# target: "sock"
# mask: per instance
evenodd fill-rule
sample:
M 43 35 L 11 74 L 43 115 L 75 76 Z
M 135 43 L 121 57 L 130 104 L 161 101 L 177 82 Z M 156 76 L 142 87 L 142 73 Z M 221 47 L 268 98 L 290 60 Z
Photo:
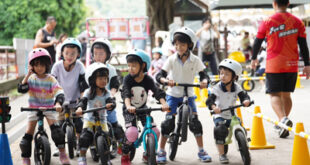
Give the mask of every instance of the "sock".
M 199 152 L 204 151 L 203 147 L 198 147 L 199 151 Z

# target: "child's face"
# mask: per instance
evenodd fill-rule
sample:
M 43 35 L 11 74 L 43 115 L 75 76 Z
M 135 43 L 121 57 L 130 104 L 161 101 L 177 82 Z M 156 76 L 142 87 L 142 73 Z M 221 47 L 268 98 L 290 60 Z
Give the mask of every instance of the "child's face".
M 64 47 L 63 52 L 64 62 L 69 65 L 75 62 L 79 54 L 78 50 L 75 46 L 75 48 Z
M 153 56 L 154 59 L 157 60 L 160 58 L 160 54 L 158 53 L 154 53 Z
M 106 53 L 105 49 L 102 49 L 94 48 L 93 53 L 93 57 L 95 62 L 98 62 L 105 63 L 105 61 L 107 57 L 107 51 Z
M 128 67 L 128 70 L 129 74 L 133 76 L 139 73 L 140 69 L 140 67 L 141 67 L 139 62 L 129 62 L 131 63 L 127 63 Z
M 36 74 L 40 76 L 40 75 L 44 75 L 46 71 L 46 66 L 38 61 L 36 62 L 35 62 L 33 66 L 32 66 L 34 71 L 35 71 Z
M 96 79 L 96 86 L 100 88 L 105 88 L 106 84 L 107 86 L 108 81 L 108 77 L 104 76 L 98 76 Z
M 174 45 L 176 50 L 179 55 L 183 55 L 188 49 L 188 44 L 187 43 L 183 43 L 177 40 Z
M 223 68 L 221 68 L 220 71 L 220 81 L 223 83 L 229 83 L 232 79 L 232 72 L 230 70 Z

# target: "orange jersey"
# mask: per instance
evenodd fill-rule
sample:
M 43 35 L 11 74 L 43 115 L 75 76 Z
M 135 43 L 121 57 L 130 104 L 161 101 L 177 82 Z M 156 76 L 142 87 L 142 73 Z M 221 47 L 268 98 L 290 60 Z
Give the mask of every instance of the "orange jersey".
M 289 13 L 285 12 L 286 13 L 277 13 L 273 15 L 266 20 L 261 23 L 256 37 L 262 39 L 267 38 L 267 56 L 266 69 L 266 73 L 275 73 L 294 72 L 298 72 L 298 61 L 299 57 L 298 48 L 298 40 L 297 42 L 298 37 L 302 37 L 306 38 L 305 26 L 302 21 L 293 15 Z

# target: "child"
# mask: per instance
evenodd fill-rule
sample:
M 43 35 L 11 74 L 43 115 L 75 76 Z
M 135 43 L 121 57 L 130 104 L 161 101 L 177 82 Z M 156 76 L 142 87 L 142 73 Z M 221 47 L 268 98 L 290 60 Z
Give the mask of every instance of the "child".
M 112 52 L 112 46 L 109 40 L 101 38 L 97 38 L 94 42 L 91 47 L 92 58 L 94 62 L 99 62 L 105 64 L 109 70 L 109 81 L 107 85 L 107 89 L 110 90 L 111 96 L 111 97 L 115 98 L 115 96 L 119 88 L 120 84 L 118 80 L 116 69 L 111 65 L 106 62 L 110 59 Z M 121 144 L 122 139 L 124 135 L 124 131 L 122 127 L 118 122 L 116 112 L 115 110 L 111 111 L 108 111 L 108 122 L 110 122 L 113 128 L 114 133 L 117 140 L 118 140 L 119 144 Z M 118 153 L 120 154 L 122 153 L 121 149 L 121 145 L 120 145 L 118 147 Z
M 186 27 L 184 27 L 177 30 L 176 31 L 173 36 L 173 43 L 175 47 L 176 51 L 175 55 L 169 56 L 163 67 L 161 71 L 156 78 L 157 82 L 162 83 L 168 83 L 169 87 L 167 91 L 167 95 L 166 99 L 168 104 L 172 111 L 166 115 L 166 119 L 161 125 L 161 132 L 163 136 L 161 138 L 157 161 L 158 163 L 163 164 L 167 162 L 166 155 L 165 146 L 170 133 L 174 130 L 175 126 L 175 119 L 176 111 L 178 104 L 182 103 L 183 99 L 183 87 L 174 87 L 174 82 L 181 83 L 187 83 L 192 84 L 197 73 L 199 73 L 200 77 L 200 87 L 204 89 L 207 85 L 209 77 L 203 71 L 205 67 L 200 59 L 191 52 L 195 46 L 197 40 L 193 31 Z M 192 122 L 189 126 L 190 130 L 194 133 L 198 146 L 198 156 L 201 161 L 206 162 L 210 162 L 211 158 L 203 149 L 202 131 L 202 127 L 201 123 L 198 119 L 197 109 L 196 109 L 194 92 L 192 87 L 188 89 L 189 99 L 189 105 L 192 109 L 193 113 L 192 118 Z M 169 79 L 166 79 L 167 75 L 169 75 Z
M 82 115 L 82 109 L 88 109 L 106 106 L 109 111 L 114 109 L 115 101 L 110 96 L 110 92 L 105 88 L 109 80 L 109 71 L 105 64 L 99 63 L 92 63 L 86 70 L 85 79 L 89 87 L 84 93 L 82 98 L 77 106 L 79 107 L 76 112 L 77 115 Z M 86 154 L 88 147 L 92 144 L 94 135 L 93 128 L 95 123 L 95 119 L 92 113 L 85 113 L 83 116 L 84 120 L 83 129 L 80 139 L 79 143 L 80 151 L 80 156 L 78 160 L 79 165 L 86 165 Z M 102 109 L 99 113 L 103 131 L 108 132 L 107 117 L 107 111 Z
M 129 70 L 129 74 L 124 79 L 123 84 L 124 84 L 122 93 L 123 101 L 124 99 L 123 113 L 126 129 L 124 142 L 122 148 L 123 154 L 121 160 L 122 165 L 130 165 L 129 150 L 131 146 L 136 140 L 138 137 L 137 121 L 137 117 L 141 122 L 144 127 L 146 120 L 146 114 L 140 114 L 136 116 L 135 113 L 136 108 L 141 108 L 146 107 L 148 92 L 150 90 L 154 93 L 154 97 L 162 104 L 163 111 L 168 111 L 169 108 L 165 100 L 165 93 L 158 88 L 155 84 L 154 80 L 149 76 L 146 73 L 150 67 L 150 58 L 144 51 L 139 49 L 135 49 L 126 56 L 127 63 Z M 159 138 L 160 134 L 159 130 L 156 128 L 154 123 L 153 129 Z M 147 157 L 145 153 L 143 155 L 143 161 L 147 163 Z
M 58 112 L 62 110 L 61 106 L 64 100 L 64 95 L 62 89 L 55 78 L 49 74 L 48 75 L 52 62 L 52 61 L 48 51 L 42 48 L 38 48 L 33 50 L 29 53 L 28 60 L 28 72 L 21 84 L 18 85 L 18 92 L 24 93 L 29 92 L 29 107 L 34 108 L 51 108 L 55 107 Z M 55 112 L 50 111 L 46 112 L 43 112 L 46 118 L 51 130 L 51 136 L 56 145 L 60 151 L 60 160 L 62 164 L 70 164 L 68 157 L 65 152 L 65 136 L 63 131 L 57 123 L 56 117 L 57 113 Z M 24 165 L 30 165 L 31 149 L 32 141 L 38 117 L 36 116 L 37 112 L 28 112 L 28 124 L 26 132 L 20 143 L 20 146 Z
M 52 70 L 52 74 L 57 80 L 64 91 L 65 97 L 65 101 L 68 102 L 76 101 L 80 98 L 81 94 L 87 86 L 84 78 L 85 70 L 83 65 L 78 59 L 80 56 L 82 50 L 80 42 L 74 38 L 67 38 L 63 43 L 61 47 L 61 60 L 54 64 Z M 77 137 L 77 141 L 79 138 L 79 136 L 82 130 L 83 123 L 80 117 L 76 117 L 78 118 L 73 118 L 73 122 L 75 125 Z M 58 119 L 61 126 L 65 119 L 64 112 L 60 113 Z M 58 156 L 58 151 L 54 151 L 53 156 Z M 77 149 L 77 155 L 79 152 L 77 147 Z
M 163 59 L 162 58 L 162 49 L 158 47 L 155 48 L 154 47 L 152 51 L 153 55 L 153 59 L 151 63 L 151 75 L 155 81 L 156 76 L 160 71 L 164 63 Z
M 221 109 L 227 108 L 234 105 L 237 101 L 237 97 L 239 97 L 241 104 L 242 102 L 245 106 L 249 106 L 250 102 L 250 98 L 248 94 L 244 91 L 242 89 L 235 81 L 237 81 L 238 77 L 241 73 L 242 69 L 241 65 L 237 62 L 233 60 L 229 59 L 225 59 L 219 64 L 220 82 L 212 88 L 211 93 L 206 102 L 210 110 L 214 110 L 215 113 L 214 118 L 215 127 L 214 130 L 214 136 L 217 146 L 219 153 L 219 159 L 222 164 L 230 163 L 227 157 L 224 153 L 224 149 L 225 139 L 228 134 L 228 130 L 232 116 L 230 111 L 226 111 L 221 113 Z

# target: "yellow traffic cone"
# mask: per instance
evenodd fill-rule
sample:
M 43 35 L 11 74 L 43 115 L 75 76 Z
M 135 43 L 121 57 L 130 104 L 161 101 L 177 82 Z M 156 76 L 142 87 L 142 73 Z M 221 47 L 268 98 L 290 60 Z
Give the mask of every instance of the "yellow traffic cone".
M 250 147 L 248 148 L 253 149 L 274 149 L 275 147 L 275 146 L 270 144 L 266 142 L 266 139 L 263 124 L 262 118 L 255 116 L 254 117 L 252 125 L 251 137 L 251 141 L 249 145 Z M 256 106 L 254 110 L 255 115 L 256 114 L 261 113 L 260 108 L 259 106 Z
M 197 107 L 203 108 L 207 107 L 205 101 L 206 103 L 206 101 L 208 97 L 208 90 L 209 89 L 205 88 L 203 89 L 202 90 L 202 95 L 200 105 Z
M 195 101 L 198 102 L 200 102 L 201 101 L 200 88 L 196 87 L 194 87 L 194 92 L 196 96 L 196 97 Z M 197 76 L 196 78 L 195 76 L 194 83 L 199 83 Z
M 298 88 L 302 88 L 305 87 L 301 85 L 300 80 L 300 76 L 298 75 L 297 74 L 297 78 L 295 87 Z
M 241 112 L 241 108 L 237 108 L 236 111 L 237 115 L 240 119 L 241 120 L 241 124 L 248 132 L 250 129 L 250 128 L 245 126 L 243 120 L 242 113 Z
M 293 150 L 292 159 L 292 165 L 310 165 L 310 160 L 309 151 L 306 139 L 301 137 L 297 135 L 295 135 L 294 138 Z M 304 132 L 304 128 L 303 123 L 299 123 L 301 122 L 297 123 L 296 124 L 296 133 Z

